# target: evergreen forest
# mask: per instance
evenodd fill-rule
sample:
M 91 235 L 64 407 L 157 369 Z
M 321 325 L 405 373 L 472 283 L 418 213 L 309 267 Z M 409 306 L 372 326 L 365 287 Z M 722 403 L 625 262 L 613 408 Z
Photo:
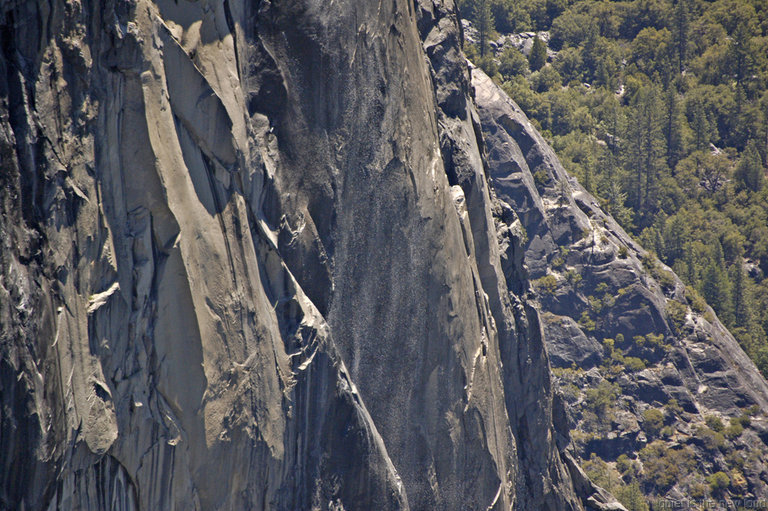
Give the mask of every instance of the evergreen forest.
M 623 1 L 567 0 L 460 0 L 460 15 L 471 22 L 472 34 L 466 33 L 465 50 L 470 59 L 505 89 L 552 144 L 565 167 L 589 190 L 629 233 L 686 281 L 689 292 L 706 300 L 763 374 L 768 375 L 768 188 L 765 165 L 768 160 L 768 0 L 633 0 Z M 503 35 L 525 33 L 533 42 L 526 48 L 504 43 Z

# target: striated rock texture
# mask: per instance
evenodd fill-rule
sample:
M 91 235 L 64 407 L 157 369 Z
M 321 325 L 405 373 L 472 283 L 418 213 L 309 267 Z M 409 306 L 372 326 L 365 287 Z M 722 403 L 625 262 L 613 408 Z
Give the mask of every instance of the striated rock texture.
M 218 509 L 442 510 L 622 508 L 610 496 L 589 482 L 570 456 L 562 406 L 553 399 L 539 316 L 520 293 L 526 289 L 519 226 L 513 210 L 494 199 L 484 168 L 483 142 L 452 0 L 333 1 L 44 0 L 0 2 L 0 391 L 0 507 L 4 509 Z
M 691 498 L 709 486 L 704 477 L 723 470 L 731 478 L 730 495 L 768 498 L 768 421 L 762 413 L 751 418 L 747 428 L 719 431 L 715 417 L 727 427 L 729 420 L 744 417 L 746 407 L 763 411 L 768 408 L 768 385 L 728 331 L 719 322 L 710 308 L 666 267 L 637 245 L 579 184 L 566 173 L 554 153 L 517 105 L 478 68 L 471 71 L 482 128 L 488 151 L 489 171 L 497 197 L 515 210 L 526 233 L 523 254 L 513 254 L 525 260 L 543 312 L 541 316 L 549 354 L 567 404 L 569 418 L 577 431 L 576 451 L 584 460 L 595 454 L 612 463 L 622 454 L 628 455 L 645 482 L 645 491 L 678 499 Z M 653 481 L 654 462 L 658 467 L 658 446 L 683 453 L 676 459 L 690 461 L 669 481 Z M 598 407 L 587 389 L 612 389 L 614 393 L 609 407 Z M 652 425 L 646 412 L 653 407 L 662 412 L 663 424 Z

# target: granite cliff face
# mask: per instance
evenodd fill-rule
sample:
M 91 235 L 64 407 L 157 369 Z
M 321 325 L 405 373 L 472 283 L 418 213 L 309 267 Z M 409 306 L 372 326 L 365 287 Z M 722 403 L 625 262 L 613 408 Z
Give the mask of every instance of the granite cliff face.
M 0 3 L 0 334 L 2 407 L 0 418 L 0 506 L 4 509 L 457 509 L 622 509 L 611 497 L 588 481 L 570 455 L 562 405 L 554 402 L 538 313 L 526 301 L 520 225 L 512 209 L 494 198 L 484 168 L 483 145 L 453 1 L 147 1 L 41 1 Z
M 731 479 L 725 495 L 763 499 L 768 497 L 768 422 L 763 414 L 768 406 L 768 385 L 710 308 L 672 272 L 635 243 L 599 205 L 597 201 L 566 173 L 556 156 L 517 105 L 478 68 L 471 72 L 483 133 L 488 149 L 489 173 L 497 196 L 514 208 L 526 232 L 523 256 L 541 306 L 543 327 L 557 385 L 564 394 L 578 454 L 585 460 L 596 454 L 627 480 L 639 476 L 647 493 L 676 499 L 707 498 L 710 484 L 704 477 L 722 471 Z M 664 473 L 675 470 L 674 478 L 663 480 Z M 630 458 L 616 463 L 622 453 Z M 600 393 L 611 402 L 599 402 Z

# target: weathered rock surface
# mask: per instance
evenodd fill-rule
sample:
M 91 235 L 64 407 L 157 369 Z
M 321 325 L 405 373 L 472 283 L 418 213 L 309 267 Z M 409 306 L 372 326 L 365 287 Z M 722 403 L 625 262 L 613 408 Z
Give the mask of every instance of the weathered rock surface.
M 692 448 L 698 469 L 680 485 L 666 490 L 670 496 L 688 495 L 689 485 L 704 484 L 702 476 L 725 470 L 734 480 L 743 475 L 747 481 L 740 494 L 768 497 L 768 471 L 764 416 L 753 417 L 749 428 L 719 446 L 701 445 L 703 434 L 695 430 L 710 414 L 728 425 L 728 419 L 740 417 L 748 406 L 764 411 L 768 405 L 768 385 L 728 331 L 719 323 L 711 309 L 697 300 L 675 274 L 640 248 L 579 184 L 568 175 L 543 137 L 536 131 L 519 107 L 479 69 L 472 69 L 473 84 L 488 154 L 489 172 L 496 195 L 516 212 L 526 233 L 524 259 L 540 303 L 547 347 L 560 385 L 568 402 L 568 414 L 575 429 L 581 431 L 576 451 L 586 460 L 594 453 L 612 462 L 622 453 L 633 457 L 660 434 L 647 435 L 642 413 L 650 408 L 663 408 L 665 425 L 670 427 L 662 437 L 666 449 Z M 596 387 L 607 381 L 618 385 L 622 396 L 602 417 L 596 417 L 582 390 Z
M 611 497 L 588 481 L 570 456 L 563 408 L 553 397 L 538 313 L 526 302 L 519 224 L 512 210 L 494 199 L 484 167 L 483 145 L 453 1 L 320 1 L 40 1 L 0 3 L 0 389 L 0 506 L 4 509 L 358 509 L 546 509 L 621 508 Z

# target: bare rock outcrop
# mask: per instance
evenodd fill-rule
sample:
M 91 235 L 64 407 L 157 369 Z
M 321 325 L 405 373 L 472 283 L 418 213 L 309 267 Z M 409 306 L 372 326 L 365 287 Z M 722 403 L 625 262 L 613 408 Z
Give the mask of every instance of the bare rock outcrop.
M 513 212 L 494 198 L 485 168 L 480 122 L 472 98 L 453 1 L 365 1 L 109 0 L 102 2 L 41 0 L 0 3 L 0 385 L 0 506 L 4 509 L 359 509 L 545 509 L 621 508 L 610 496 L 590 483 L 571 458 L 561 405 L 554 403 L 539 317 L 527 300 L 519 225 Z
M 641 469 L 648 494 L 680 499 L 708 497 L 709 485 L 704 477 L 724 471 L 732 483 L 729 493 L 735 498 L 768 498 L 768 467 L 764 462 L 768 449 L 764 411 L 768 405 L 768 385 L 735 340 L 700 297 L 685 286 L 673 272 L 638 245 L 563 168 L 552 149 L 512 100 L 479 69 L 472 69 L 472 81 L 488 155 L 489 173 L 496 196 L 515 211 L 525 233 L 524 254 L 514 254 L 524 259 L 540 305 L 543 328 L 558 387 L 563 391 L 578 453 L 586 461 L 594 454 L 613 464 L 622 453 L 631 459 L 626 477 Z M 653 481 L 653 470 L 678 459 L 675 478 Z M 612 401 L 607 408 L 594 399 L 601 391 Z M 681 453 L 678 457 L 665 457 L 667 451 Z M 664 422 L 651 424 L 654 415 Z

